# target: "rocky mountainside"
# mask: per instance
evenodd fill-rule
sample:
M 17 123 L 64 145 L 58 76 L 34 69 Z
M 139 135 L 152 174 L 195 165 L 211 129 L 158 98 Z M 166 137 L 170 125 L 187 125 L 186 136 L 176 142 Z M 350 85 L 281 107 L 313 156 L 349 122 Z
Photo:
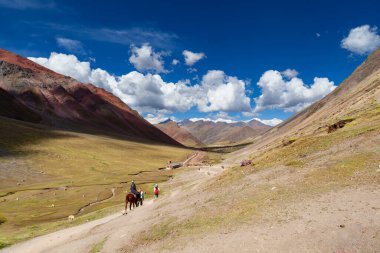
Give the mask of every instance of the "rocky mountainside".
M 112 94 L 91 84 L 84 84 L 70 77 L 61 75 L 22 57 L 5 50 L 0 49 L 0 91 L 1 103 L 0 115 L 16 119 L 43 124 L 65 129 L 121 135 L 131 138 L 136 138 L 140 140 L 146 140 L 176 145 L 180 144 L 142 118 L 137 112 L 133 110 Z
M 186 146 L 193 147 L 199 147 L 204 146 L 204 143 L 203 143 L 186 129 L 178 125 L 176 122 L 169 119 L 165 121 L 155 125 L 158 128 L 177 141 Z

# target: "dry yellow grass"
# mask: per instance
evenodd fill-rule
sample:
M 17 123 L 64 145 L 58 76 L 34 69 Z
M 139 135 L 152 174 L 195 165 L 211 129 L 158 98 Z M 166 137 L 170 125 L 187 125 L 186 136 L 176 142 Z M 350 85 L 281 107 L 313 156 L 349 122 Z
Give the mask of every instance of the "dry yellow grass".
M 165 167 L 167 160 L 182 161 L 193 152 L 192 150 L 153 143 L 144 143 L 116 138 L 64 131 L 59 131 L 36 125 L 0 118 L 0 168 L 4 173 L 0 179 L 0 211 L 6 220 L 1 226 L 0 241 L 3 246 L 9 244 L 65 226 L 68 215 L 77 213 L 79 209 L 89 203 L 109 198 L 107 201 L 85 208 L 81 215 L 89 213 L 110 206 L 114 206 L 123 202 L 125 193 L 131 180 L 135 180 L 137 184 L 150 194 L 153 183 L 167 180 L 176 171 L 161 171 L 157 169 Z M 111 188 L 116 190 L 113 198 Z
M 196 207 L 196 211 L 189 217 L 182 219 L 171 217 L 142 234 L 140 238 L 148 242 L 153 240 L 161 240 L 161 244 L 166 246 L 175 245 L 177 238 L 193 236 L 200 237 L 216 230 L 221 231 L 236 229 L 237 225 L 252 224 L 268 219 L 273 219 L 268 214 L 272 213 L 282 206 L 310 197 L 346 187 L 375 186 L 380 184 L 380 174 L 378 168 L 380 148 L 378 134 L 380 130 L 380 116 L 379 105 L 354 115 L 355 120 L 336 132 L 329 134 L 321 131 L 318 135 L 306 135 L 298 137 L 295 141 L 288 145 L 279 145 L 264 152 L 256 153 L 251 155 L 255 165 L 251 167 L 234 167 L 225 171 L 207 185 L 203 191 L 213 194 L 203 205 Z M 374 140 L 371 144 L 362 140 Z M 259 178 L 256 182 L 253 178 Z

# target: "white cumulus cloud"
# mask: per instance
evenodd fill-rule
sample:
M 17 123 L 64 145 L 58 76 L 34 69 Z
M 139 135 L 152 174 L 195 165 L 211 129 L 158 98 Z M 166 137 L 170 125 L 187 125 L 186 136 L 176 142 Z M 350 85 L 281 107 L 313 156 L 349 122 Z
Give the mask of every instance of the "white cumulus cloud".
M 201 86 L 205 93 L 205 96 L 199 101 L 198 105 L 198 109 L 202 112 L 222 111 L 227 112 L 236 112 L 251 111 L 250 100 L 246 93 L 246 88 L 247 82 L 240 80 L 236 77 L 226 75 L 223 71 L 219 70 L 212 70 L 207 72 L 208 73 L 202 77 Z
M 183 112 L 188 110 L 196 104 L 198 86 L 191 86 L 185 81 L 179 81 L 175 83 L 171 82 L 166 82 L 157 74 L 144 74 L 134 71 L 118 78 L 118 83 L 117 88 L 122 92 L 124 100 L 129 105 L 142 112 L 165 111 L 175 112 L 179 111 Z
M 176 118 L 174 117 L 169 117 L 164 114 L 160 113 L 156 114 L 147 114 L 144 118 L 152 124 L 157 124 L 167 120 L 170 119 L 174 121 L 176 121 Z
M 380 37 L 377 33 L 377 27 L 372 27 L 368 25 L 364 25 L 351 29 L 347 37 L 344 38 L 341 42 L 341 47 L 346 49 L 351 52 L 356 54 L 363 55 L 370 53 L 380 46 Z
M 193 122 L 200 121 L 219 122 L 230 123 L 234 123 L 239 122 L 235 120 L 236 117 L 231 116 L 226 112 L 220 111 L 220 112 L 213 114 L 208 114 L 208 116 L 206 117 L 195 117 L 188 119 Z
M 281 72 L 282 75 L 287 78 L 290 79 L 299 75 L 299 73 L 294 69 L 288 69 L 290 68 L 286 69 L 286 70 Z
M 276 118 L 270 119 L 266 119 L 254 118 L 254 120 L 256 120 L 266 125 L 273 126 L 275 126 L 283 122 L 283 120 Z
M 227 123 L 232 124 L 230 123 L 234 123 L 238 122 L 230 119 L 218 118 L 208 118 L 210 117 L 204 118 L 203 117 L 197 118 L 196 117 L 188 119 L 193 122 L 202 121 L 218 123 L 219 122 Z
M 80 81 L 85 83 L 89 82 L 89 77 L 91 73 L 90 62 L 80 62 L 76 56 L 52 52 L 49 58 L 37 57 L 39 58 L 31 57 L 27 58 L 31 60 L 52 70 L 61 74 L 72 77 Z
M 166 73 L 167 71 L 164 67 L 164 62 L 162 58 L 162 53 L 158 52 L 154 52 L 153 48 L 147 43 L 146 43 L 139 47 L 132 45 L 131 48 L 131 55 L 129 59 L 130 63 L 139 71 L 143 72 L 148 71 L 152 71 L 156 73 Z
M 200 60 L 206 57 L 206 56 L 203 52 L 197 53 L 192 52 L 188 50 L 184 50 L 183 53 L 186 65 L 191 66 L 193 65 Z
M 279 71 L 273 70 L 267 70 L 261 77 L 257 84 L 261 89 L 262 93 L 259 97 L 255 98 L 256 108 L 255 106 L 254 112 L 260 112 L 267 109 L 282 109 L 286 112 L 296 112 L 308 106 L 314 102 L 321 99 L 336 88 L 333 82 L 326 78 L 315 77 L 314 82 L 310 85 L 306 85 L 300 78 L 294 77 L 289 80 L 285 79 Z
M 189 110 L 194 107 L 203 112 L 211 112 L 218 111 L 233 112 L 248 111 L 252 110 L 250 106 L 250 99 L 246 94 L 246 82 L 234 77 L 226 75 L 223 71 L 217 70 L 210 71 L 203 77 L 201 82 L 196 84 L 191 84 L 189 80 L 182 80 L 175 82 L 165 82 L 160 75 L 150 73 L 144 74 L 137 71 L 133 71 L 119 76 L 112 75 L 105 70 L 99 68 L 92 69 L 89 62 L 80 62 L 76 56 L 59 53 L 51 53 L 50 58 L 29 58 L 37 63 L 64 75 L 70 76 L 82 82 L 91 83 L 113 93 L 121 99 L 127 104 L 141 113 L 146 113 L 158 115 L 163 115 L 175 112 L 184 112 Z

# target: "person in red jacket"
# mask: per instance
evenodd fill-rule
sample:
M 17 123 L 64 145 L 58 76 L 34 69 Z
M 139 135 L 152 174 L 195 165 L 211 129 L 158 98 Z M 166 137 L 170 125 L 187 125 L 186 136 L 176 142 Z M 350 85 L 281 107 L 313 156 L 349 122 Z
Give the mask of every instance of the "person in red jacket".
M 154 194 L 154 199 L 157 199 L 159 195 L 160 190 L 158 186 L 158 184 L 155 184 L 153 192 Z

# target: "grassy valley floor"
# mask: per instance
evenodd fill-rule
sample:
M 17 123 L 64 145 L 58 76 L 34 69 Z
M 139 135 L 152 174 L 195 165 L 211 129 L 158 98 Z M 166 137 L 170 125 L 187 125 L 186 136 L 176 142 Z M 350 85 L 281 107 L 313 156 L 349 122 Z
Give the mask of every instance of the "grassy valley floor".
M 67 220 L 68 215 L 74 214 L 81 218 L 74 220 L 76 224 L 97 218 L 111 212 L 112 208 L 107 208 L 124 202 L 125 192 L 131 180 L 135 180 L 138 186 L 143 188 L 149 195 L 153 184 L 165 181 L 179 171 L 158 170 L 166 166 L 167 161 L 183 161 L 194 152 L 193 150 L 154 143 L 146 143 L 109 137 L 64 131 L 53 130 L 47 127 L 1 118 L 0 123 L 0 242 L 2 247 L 49 231 L 68 226 Z
M 90 229 L 81 227 L 72 228 L 79 234 L 63 230 L 9 249 L 19 253 L 28 246 L 37 249 L 54 249 L 58 252 L 66 252 L 76 249 L 86 252 L 101 245 L 99 252 L 227 252 L 233 250 L 240 252 L 294 252 L 294 248 L 305 252 L 375 252 L 379 248 L 380 210 L 379 188 L 380 182 L 379 156 L 380 150 L 380 108 L 378 103 L 373 106 L 351 115 L 351 120 L 344 127 L 328 133 L 327 128 L 322 128 L 312 134 L 289 137 L 276 141 L 264 149 L 256 150 L 252 147 L 242 150 L 243 154 L 249 154 L 254 163 L 252 166 L 238 167 L 241 156 L 237 154 L 231 154 L 222 158 L 221 164 L 210 166 L 198 166 L 186 169 L 179 175 L 163 184 L 166 194 L 156 202 L 149 202 L 126 216 L 116 215 L 111 220 Z

